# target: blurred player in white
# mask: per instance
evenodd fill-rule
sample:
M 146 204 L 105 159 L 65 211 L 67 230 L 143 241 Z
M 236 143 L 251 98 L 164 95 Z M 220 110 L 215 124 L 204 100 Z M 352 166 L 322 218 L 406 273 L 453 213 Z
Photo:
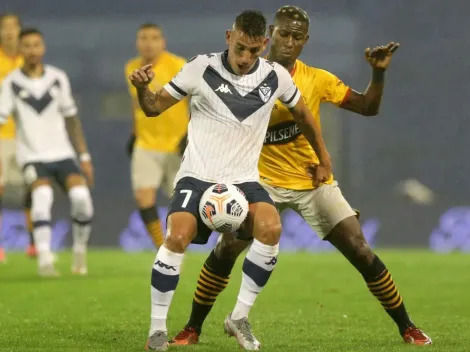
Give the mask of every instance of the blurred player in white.
M 91 185 L 93 181 L 93 170 L 80 122 L 76 117 L 77 109 L 66 73 L 59 69 L 42 63 L 45 47 L 42 34 L 37 29 L 23 29 L 19 37 L 20 51 L 24 58 L 24 64 L 5 78 L 0 95 L 0 122 L 5 123 L 11 114 L 15 117 L 17 138 L 17 160 L 23 171 L 25 180 L 32 193 L 32 209 L 33 233 L 38 252 L 38 260 L 39 274 L 43 276 L 53 276 L 57 275 L 53 265 L 53 256 L 51 250 L 51 210 L 53 202 L 53 191 L 51 184 L 54 179 L 67 192 L 71 203 L 71 214 L 73 222 L 73 256 L 72 272 L 79 274 L 87 274 L 86 251 L 91 229 L 91 222 L 93 215 L 92 199 L 85 179 L 82 175 L 81 169 Z M 76 152 L 80 155 L 81 171 L 76 161 Z
M 6 123 L 0 127 L 0 150 L 1 154 L 0 175 L 0 208 L 3 204 L 4 185 L 12 185 L 18 187 L 24 187 L 23 175 L 16 161 L 16 146 L 15 125 L 13 117 L 9 117 Z M 23 59 L 18 50 L 18 38 L 21 28 L 21 21 L 18 15 L 14 13 L 7 12 L 0 15 L 0 84 L 7 75 L 19 67 L 23 64 Z M 30 218 L 31 197 L 28 191 L 25 201 L 25 216 L 28 230 L 30 234 L 30 243 L 27 249 L 27 254 L 33 258 L 36 254 L 32 233 L 32 228 Z M 6 259 L 0 238 L 0 263 Z M 1 228 L 0 232 L 3 232 Z
M 260 184 L 257 165 L 273 106 L 277 98 L 288 108 L 307 139 L 319 156 L 319 163 L 312 180 L 316 185 L 329 179 L 331 172 L 331 163 L 318 126 L 305 104 L 288 71 L 280 65 L 260 58 L 267 45 L 265 17 L 259 11 L 245 11 L 236 18 L 233 28 L 226 33 L 227 51 L 208 55 L 199 55 L 188 62 L 173 80 L 155 93 L 149 90 L 148 85 L 155 76 L 149 65 L 133 72 L 130 79 L 137 89 L 140 105 L 147 116 L 156 116 L 175 104 L 186 96 L 190 97 L 191 118 L 188 133 L 188 142 L 180 169 L 175 180 L 176 184 L 169 208 L 167 236 L 164 244 L 159 250 L 153 267 L 151 295 L 152 305 L 150 333 L 146 348 L 152 350 L 166 350 L 168 346 L 166 319 L 173 294 L 177 286 L 182 261 L 185 250 L 190 243 L 206 243 L 211 231 L 203 224 L 198 211 L 200 198 L 206 189 L 214 183 L 224 183 L 235 184 L 245 195 L 249 203 L 247 226 L 252 231 L 255 239 L 244 261 L 242 283 L 236 307 L 224 322 L 227 333 L 236 337 L 243 349 L 258 350 L 261 344 L 254 336 L 247 318 L 258 294 L 266 284 L 277 262 L 281 224 L 279 216 L 272 200 Z

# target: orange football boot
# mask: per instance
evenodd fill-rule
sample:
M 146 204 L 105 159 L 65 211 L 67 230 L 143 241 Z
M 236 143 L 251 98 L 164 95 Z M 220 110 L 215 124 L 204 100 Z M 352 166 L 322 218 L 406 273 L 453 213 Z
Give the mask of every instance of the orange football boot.
M 428 345 L 432 344 L 432 342 L 431 338 L 426 335 L 421 329 L 414 327 L 410 327 L 405 330 L 405 331 L 403 335 L 403 338 L 405 342 L 409 344 L 420 345 Z
M 0 263 L 5 263 L 6 261 L 6 257 L 4 249 L 0 247 Z
M 32 258 L 36 258 L 37 256 L 37 251 L 34 245 L 29 245 L 27 249 L 26 248 L 26 253 L 28 257 Z
M 180 332 L 171 340 L 169 342 L 170 345 L 191 345 L 198 344 L 199 340 L 199 335 L 195 329 L 190 327 L 186 327 Z

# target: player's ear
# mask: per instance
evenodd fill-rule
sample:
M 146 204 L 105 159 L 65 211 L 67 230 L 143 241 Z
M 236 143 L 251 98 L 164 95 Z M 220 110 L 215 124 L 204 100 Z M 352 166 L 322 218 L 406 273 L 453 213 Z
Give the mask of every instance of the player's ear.
M 268 29 L 268 34 L 270 38 L 272 38 L 274 30 L 274 25 L 270 25 Z
M 307 43 L 310 37 L 311 36 L 307 35 L 305 41 L 305 43 Z
M 226 30 L 226 44 L 229 45 L 231 34 L 231 30 Z
M 269 42 L 269 37 L 266 37 L 264 40 L 263 45 L 263 51 L 262 49 L 263 53 L 266 48 Z

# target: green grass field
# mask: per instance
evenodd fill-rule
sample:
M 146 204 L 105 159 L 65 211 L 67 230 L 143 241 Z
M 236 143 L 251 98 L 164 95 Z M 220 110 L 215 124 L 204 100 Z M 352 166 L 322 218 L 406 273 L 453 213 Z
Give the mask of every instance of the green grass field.
M 417 347 L 404 345 L 394 325 L 365 287 L 360 276 L 337 253 L 317 254 L 282 254 L 270 282 L 259 298 L 250 316 L 255 332 L 265 351 L 385 351 L 389 352 L 422 349 L 433 351 L 470 351 L 470 255 L 457 254 L 443 255 L 413 251 L 378 251 L 381 257 L 393 274 L 415 323 L 423 328 L 435 340 L 432 346 Z M 25 258 L 23 254 L 10 254 L 7 264 L 0 266 L 0 351 L 142 351 L 147 336 L 150 304 L 149 300 L 150 268 L 154 257 L 152 253 L 129 254 L 113 251 L 90 252 L 88 277 L 74 277 L 69 273 L 70 253 L 60 254 L 58 266 L 64 276 L 57 279 L 41 279 L 36 276 L 35 262 Z M 186 351 L 240 351 L 236 342 L 224 335 L 222 326 L 225 316 L 233 308 L 240 283 L 240 261 L 234 272 L 231 284 L 221 296 L 206 324 L 200 345 L 176 348 Z M 189 314 L 195 281 L 206 255 L 189 254 L 185 260 L 179 286 L 170 311 L 169 325 L 170 333 L 174 334 L 183 326 Z

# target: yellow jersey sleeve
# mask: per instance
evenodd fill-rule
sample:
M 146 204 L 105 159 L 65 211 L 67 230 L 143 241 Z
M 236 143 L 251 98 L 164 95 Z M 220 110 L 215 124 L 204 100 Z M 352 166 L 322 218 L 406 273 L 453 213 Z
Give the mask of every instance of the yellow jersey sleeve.
M 327 71 L 323 70 L 318 70 L 317 74 L 318 76 L 318 89 L 324 93 L 321 98 L 321 102 L 328 102 L 336 105 L 340 105 L 344 100 L 348 93 L 350 88 L 341 81 L 338 77 L 331 73 Z
M 137 93 L 135 88 L 132 84 L 128 77 L 136 68 L 136 66 L 133 59 L 125 65 L 125 78 L 127 85 L 129 93 L 133 99 L 137 97 Z

